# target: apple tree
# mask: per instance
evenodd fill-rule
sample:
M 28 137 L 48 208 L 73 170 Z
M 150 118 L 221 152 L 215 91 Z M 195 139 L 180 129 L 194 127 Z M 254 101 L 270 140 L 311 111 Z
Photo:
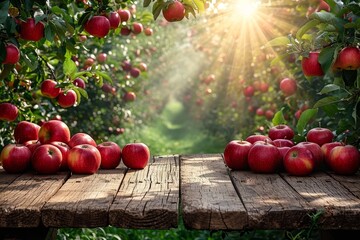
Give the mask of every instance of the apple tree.
M 291 54 L 295 54 L 297 61 L 297 66 L 294 70 L 301 80 L 300 85 L 310 93 L 306 97 L 312 110 L 312 114 L 316 113 L 317 120 L 311 123 L 316 126 L 319 122 L 322 126 L 332 129 L 336 133 L 338 140 L 342 140 L 355 145 L 359 146 L 359 88 L 360 78 L 359 74 L 360 64 L 360 52 L 359 48 L 360 40 L 359 36 L 360 26 L 360 4 L 352 1 L 338 1 L 328 0 L 326 1 L 321 1 L 323 6 L 320 10 L 310 5 L 307 14 L 308 20 L 293 34 L 273 39 L 270 43 L 273 46 L 284 46 L 280 52 L 282 52 L 279 58 L 287 57 Z M 307 130 L 302 127 L 303 132 L 299 132 L 299 136 L 304 136 Z

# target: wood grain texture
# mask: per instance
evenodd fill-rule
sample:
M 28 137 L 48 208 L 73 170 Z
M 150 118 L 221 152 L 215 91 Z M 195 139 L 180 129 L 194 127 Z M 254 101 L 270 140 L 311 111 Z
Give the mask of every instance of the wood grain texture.
M 318 223 L 321 229 L 360 229 L 360 199 L 353 194 L 337 180 L 343 181 L 343 185 L 346 180 L 339 177 L 332 177 L 328 174 L 319 172 L 318 173 L 314 173 L 310 176 L 306 177 L 295 177 L 284 174 L 284 178 L 308 203 L 318 211 L 323 211 Z M 354 175 L 354 180 L 358 178 L 358 174 L 356 178 Z M 349 186 L 354 184 L 349 184 Z
M 118 193 L 110 209 L 109 216 L 110 225 L 124 228 L 145 229 L 167 229 L 177 227 L 178 221 L 179 184 L 179 160 L 178 156 L 164 156 L 162 157 L 155 157 L 150 160 L 148 166 L 142 170 L 129 170 L 126 175 Z
M 13 181 L 9 181 L 9 185 L 5 186 L 3 180 L 1 180 L 0 207 L 0 227 L 38 227 L 41 222 L 41 209 L 51 196 L 53 196 L 68 178 L 69 173 L 65 172 L 61 172 L 53 175 L 38 175 L 30 173 L 26 173 L 19 176 Z M 12 175 L 7 176 L 1 176 L 2 179 L 9 179 Z
M 124 176 L 126 169 L 122 164 L 121 167 L 111 170 L 100 170 L 96 173 L 91 175 L 72 175 L 59 191 L 46 203 L 42 210 L 42 214 L 43 224 L 47 227 L 93 227 L 106 226 L 109 224 L 108 219 L 108 210 L 119 188 Z
M 239 197 L 236 192 L 234 187 L 228 174 L 227 169 L 220 154 L 213 154 L 211 155 L 195 155 L 181 156 L 181 198 L 183 219 L 186 227 L 191 229 L 230 230 L 241 229 L 248 225 L 246 211 Z
M 308 227 L 310 223 L 310 218 L 307 216 L 314 211 L 301 196 L 297 193 L 277 174 L 256 174 L 249 171 L 231 171 L 230 174 L 248 213 L 249 223 L 248 228 L 253 229 L 281 229 L 286 228 L 290 229 Z

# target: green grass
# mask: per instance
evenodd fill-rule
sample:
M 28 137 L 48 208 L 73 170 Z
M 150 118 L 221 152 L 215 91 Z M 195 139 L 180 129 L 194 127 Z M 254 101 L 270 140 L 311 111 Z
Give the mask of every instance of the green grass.
M 144 123 L 133 130 L 123 135 L 115 137 L 113 140 L 117 142 L 122 146 L 129 142 L 136 141 L 145 143 L 149 148 L 152 155 L 182 154 L 205 153 L 221 153 L 226 145 L 226 141 L 223 137 L 211 136 L 202 129 L 201 123 L 194 121 L 190 118 L 188 116 L 182 104 L 175 100 L 171 100 L 165 107 L 162 113 L 158 116 L 150 123 Z

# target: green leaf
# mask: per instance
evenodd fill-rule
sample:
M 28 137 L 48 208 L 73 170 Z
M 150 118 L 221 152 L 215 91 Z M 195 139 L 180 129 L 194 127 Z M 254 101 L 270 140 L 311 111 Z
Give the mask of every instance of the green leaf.
M 165 4 L 162 0 L 160 1 L 156 1 L 153 5 L 152 12 L 154 16 L 154 19 L 155 21 L 160 14 L 162 10 L 165 6 L 167 6 L 166 2 Z
M 337 103 L 342 101 L 344 100 L 337 98 L 339 97 L 334 96 L 331 96 L 323 98 L 316 102 L 316 105 L 315 103 L 314 108 L 317 108 L 331 104 Z
M 81 95 L 87 99 L 88 99 L 88 95 L 86 91 L 87 90 L 82 89 L 84 88 L 77 87 L 76 88 Z
M 296 34 L 296 39 L 301 40 L 303 36 L 307 31 L 316 26 L 320 23 L 320 21 L 316 19 L 309 21 L 306 23 L 301 27 L 299 29 Z
M 8 0 L 0 2 L 0 23 L 4 23 L 5 22 L 8 15 L 9 1 L 10 0 Z
M 339 88 L 341 87 L 335 84 L 329 84 L 325 86 L 324 86 L 322 90 L 321 89 L 320 94 L 326 94 L 330 92 L 336 91 L 342 88 Z
M 143 5 L 143 7 L 148 7 L 150 5 L 151 1 L 152 0 L 144 0 Z
M 323 48 L 320 53 L 319 56 L 318 60 L 324 72 L 326 72 L 329 70 L 333 63 L 335 59 L 334 54 L 335 56 L 339 48 L 337 45 L 334 45 L 334 46 Z
M 287 122 L 284 117 L 283 112 L 283 107 L 280 111 L 276 112 L 272 120 L 273 125 L 276 126 L 282 124 L 286 124 Z
M 96 74 L 102 78 L 106 80 L 110 83 L 114 83 L 113 82 L 110 76 L 105 73 L 106 72 L 96 71 Z
M 309 17 L 315 20 L 319 20 L 320 22 L 329 24 L 335 26 L 339 31 L 343 31 L 344 25 L 346 22 L 342 19 L 337 17 L 333 14 L 329 12 L 326 12 L 322 11 L 320 12 L 316 12 L 314 13 Z
M 290 44 L 290 39 L 287 37 L 281 36 L 283 37 L 278 37 L 271 40 L 264 45 L 264 47 L 270 47 L 281 46 L 285 46 L 289 44 Z
M 51 42 L 55 40 L 54 39 L 55 33 L 53 31 L 51 26 L 50 25 L 50 24 L 46 26 L 45 29 L 45 38 L 49 41 Z
M 73 78 L 72 76 L 77 72 L 77 67 L 75 63 L 72 59 L 67 57 L 64 62 L 63 65 L 63 71 L 65 75 L 70 77 Z
M 297 131 L 299 135 L 303 135 L 304 134 L 304 130 L 306 126 L 309 122 L 310 120 L 314 119 L 318 112 L 318 109 L 316 108 L 312 109 L 308 109 L 303 112 L 302 113 L 300 117 L 296 126 Z

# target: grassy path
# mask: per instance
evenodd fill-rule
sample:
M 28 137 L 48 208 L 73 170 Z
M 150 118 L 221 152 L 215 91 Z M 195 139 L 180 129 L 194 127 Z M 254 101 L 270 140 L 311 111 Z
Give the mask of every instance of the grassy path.
M 145 124 L 136 132 L 128 133 L 126 137 L 127 141 L 130 139 L 136 139 L 148 145 L 151 151 L 152 155 L 181 154 L 204 153 L 222 153 L 226 143 L 225 139 L 215 137 L 211 136 L 202 129 L 201 123 L 192 121 L 186 114 L 186 112 L 182 104 L 176 100 L 171 100 L 166 106 L 161 114 L 153 121 L 147 124 Z

